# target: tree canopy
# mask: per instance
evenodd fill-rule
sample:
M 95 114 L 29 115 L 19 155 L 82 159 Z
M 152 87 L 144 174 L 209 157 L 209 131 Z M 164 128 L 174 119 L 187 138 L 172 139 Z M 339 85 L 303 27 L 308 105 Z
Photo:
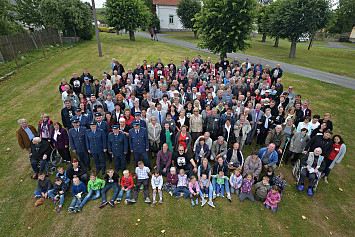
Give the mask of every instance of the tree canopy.
M 42 0 L 16 0 L 16 5 L 15 7 L 18 14 L 17 15 L 17 19 L 29 25 L 33 24 L 37 26 L 45 24 L 44 23 L 41 13 L 40 8 L 40 4 Z
M 14 5 L 10 4 L 9 0 L 1 0 L 0 3 L 0 35 L 5 35 L 17 33 L 21 33 L 25 32 L 25 31 L 22 26 L 15 22 L 14 12 L 15 10 Z
M 125 30 L 129 31 L 130 37 L 131 40 L 135 40 L 134 33 L 135 30 L 140 27 L 143 28 L 147 28 L 150 24 L 151 16 L 151 12 L 142 0 L 107 0 L 105 4 L 105 17 L 107 20 L 108 24 L 116 29 L 116 31 Z
M 196 38 L 196 29 L 194 29 L 195 19 L 195 15 L 201 11 L 201 5 L 200 1 L 196 0 L 182 0 L 177 4 L 177 8 L 176 12 L 182 24 L 185 29 L 192 29 Z
M 224 57 L 227 53 L 244 50 L 251 45 L 245 41 L 249 39 L 251 34 L 255 17 L 256 1 L 252 0 L 203 0 L 203 4 L 201 12 L 196 14 L 196 22 L 194 26 L 198 30 L 198 34 L 202 39 L 202 43 L 199 44 L 199 47 L 206 48 L 216 53 L 220 53 Z
M 333 19 L 332 26 L 328 30 L 332 33 L 338 33 L 351 32 L 352 28 L 355 23 L 355 0 L 339 0 L 339 3 L 337 8 L 334 13 L 334 21 Z

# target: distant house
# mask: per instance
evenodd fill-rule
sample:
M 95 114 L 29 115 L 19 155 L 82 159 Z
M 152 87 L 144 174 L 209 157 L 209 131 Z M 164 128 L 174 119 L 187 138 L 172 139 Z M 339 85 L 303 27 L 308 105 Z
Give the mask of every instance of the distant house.
M 153 0 L 153 11 L 155 11 L 160 21 L 160 25 L 161 31 L 181 31 L 185 30 L 182 25 L 176 13 L 177 6 L 176 8 L 176 6 L 180 0 Z

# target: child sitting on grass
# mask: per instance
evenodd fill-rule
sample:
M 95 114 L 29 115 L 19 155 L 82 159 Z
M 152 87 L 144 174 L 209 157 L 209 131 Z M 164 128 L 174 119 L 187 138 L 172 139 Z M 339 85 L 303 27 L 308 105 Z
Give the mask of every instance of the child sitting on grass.
M 72 192 L 73 198 L 71 202 L 70 206 L 68 210 L 69 213 L 74 212 L 76 213 L 80 204 L 84 198 L 84 195 L 87 189 L 86 185 L 82 182 L 80 180 L 78 177 L 74 177 L 76 178 L 73 178 Z
M 272 184 L 278 186 L 279 190 L 281 194 L 281 196 L 283 191 L 286 186 L 286 181 L 284 175 L 280 173 L 280 174 L 273 178 L 273 180 Z
M 55 206 L 59 201 L 59 204 L 58 208 L 56 210 L 57 214 L 61 212 L 64 201 L 64 198 L 67 191 L 69 189 L 69 185 L 63 181 L 62 180 L 59 176 L 55 180 L 54 188 L 48 192 L 48 196 L 54 201 L 53 205 Z
M 209 192 L 209 188 L 207 187 L 209 180 L 208 181 L 207 176 L 206 174 L 202 174 L 201 177 L 201 187 L 202 187 L 201 189 L 202 197 L 207 198 L 208 198 Z
M 161 204 L 163 203 L 162 198 L 162 191 L 161 191 L 163 183 L 163 179 L 161 174 L 160 174 L 159 170 L 155 170 L 153 177 L 152 175 L 151 183 L 153 191 L 153 204 L 154 206 L 157 202 L 156 199 L 156 195 L 157 191 L 159 195 L 159 203 Z
M 131 174 L 128 169 L 123 171 L 123 176 L 121 180 L 121 189 L 115 202 L 115 204 L 116 204 L 120 203 L 124 194 L 125 191 L 126 193 L 125 204 L 127 204 L 131 197 L 131 192 L 134 185 L 134 182 Z
M 187 177 L 187 176 L 184 169 L 180 169 L 180 172 L 178 176 L 178 180 L 177 187 L 174 191 L 173 194 L 176 195 L 176 198 L 182 197 L 187 198 L 190 194 L 190 193 L 187 187 L 188 182 Z
M 238 195 L 240 192 L 240 186 L 241 188 L 243 178 L 239 169 L 235 169 L 230 178 L 230 180 L 231 190 L 230 188 L 231 193 L 234 193 Z
M 102 202 L 99 208 L 103 208 L 104 207 L 108 204 L 112 207 L 114 207 L 114 201 L 116 198 L 118 194 L 119 190 L 119 176 L 118 174 L 114 172 L 114 170 L 110 168 L 110 169 L 107 170 L 107 174 L 105 175 L 104 180 L 106 181 L 106 185 L 105 186 L 101 191 L 102 198 Z M 114 193 L 110 201 L 108 202 L 107 203 L 106 197 L 106 193 L 111 187 L 114 189 Z
M 260 182 L 256 183 L 255 188 L 255 200 L 263 202 L 266 200 L 266 197 L 271 188 L 269 182 L 269 178 L 266 176 L 264 176 Z
M 63 167 L 59 167 L 57 168 L 58 172 L 56 175 L 56 177 L 60 177 L 64 182 L 69 184 L 70 183 L 70 179 L 66 176 L 66 172 Z
M 196 202 L 196 205 L 198 205 L 199 191 L 199 185 L 197 181 L 195 176 L 191 176 L 190 181 L 188 186 L 189 188 L 191 202 L 192 206 L 196 206 L 195 205 Z M 194 200 L 193 199 L 195 197 L 196 197 L 195 203 Z
M 250 201 L 254 202 L 254 198 L 252 194 L 251 195 L 252 187 L 252 186 L 254 182 L 253 175 L 252 173 L 249 173 L 245 176 L 247 177 L 243 179 L 241 188 L 241 192 L 239 196 L 239 200 L 242 201 L 244 201 L 247 197 Z
M 87 201 L 96 199 L 100 197 L 100 191 L 105 185 L 105 181 L 99 178 L 97 178 L 95 173 L 91 173 L 90 178 L 90 179 L 87 186 L 88 193 L 84 199 L 80 204 L 78 210 L 78 212 L 81 212 L 83 207 L 86 203 Z
M 266 200 L 263 204 L 265 204 L 265 207 L 268 209 L 272 209 L 273 212 L 276 212 L 278 207 L 278 204 L 281 200 L 281 195 L 280 195 L 278 186 L 274 185 L 270 191 L 269 191 L 267 195 Z
M 176 188 L 178 181 L 178 176 L 176 172 L 176 168 L 175 167 L 171 167 L 170 169 L 170 173 L 168 174 L 167 175 L 166 180 L 167 178 L 167 182 L 164 183 L 162 189 L 166 191 L 172 196 L 174 191 Z
M 48 198 L 48 192 L 53 189 L 53 185 L 51 181 L 48 177 L 46 177 L 44 173 L 42 173 L 42 172 L 38 174 L 37 189 L 34 193 L 35 194 L 35 198 L 40 198 L 36 201 L 35 206 L 38 206 L 44 203 L 45 198 Z
M 145 164 L 141 161 L 138 162 L 138 167 L 136 167 L 135 172 L 136 173 L 134 177 L 135 178 L 137 178 L 137 182 L 135 187 L 134 190 L 133 197 L 129 202 L 129 204 L 135 204 L 137 199 L 140 188 L 141 184 L 142 186 L 143 184 L 144 192 L 145 203 L 150 204 L 151 204 L 151 200 L 149 198 L 149 174 L 150 176 L 152 175 L 149 168 L 143 165 Z
M 224 186 L 225 180 L 229 180 L 230 179 L 226 176 L 224 176 L 224 171 L 219 171 L 218 175 L 216 174 L 217 175 L 212 175 L 212 177 L 217 179 L 216 182 L 216 187 L 217 197 L 221 196 L 223 199 L 224 195 L 224 191 L 225 185 Z M 221 191 L 221 195 L 220 193 Z

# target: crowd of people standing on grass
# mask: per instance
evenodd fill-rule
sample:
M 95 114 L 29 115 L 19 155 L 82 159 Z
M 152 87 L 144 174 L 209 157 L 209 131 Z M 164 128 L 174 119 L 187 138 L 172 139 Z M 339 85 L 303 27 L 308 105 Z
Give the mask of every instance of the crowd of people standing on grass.
M 240 200 L 261 201 L 266 208 L 276 211 L 286 184 L 285 176 L 276 171 L 284 155 L 284 165 L 297 163 L 300 157 L 302 166 L 299 189 L 303 191 L 306 176 L 309 178 L 307 193 L 313 196 L 312 187 L 315 180 L 323 176 L 326 183 L 331 169 L 343 159 L 347 147 L 340 135 L 333 135 L 333 125 L 329 112 L 323 115 L 311 114 L 310 101 L 295 93 L 292 86 L 285 88 L 282 83 L 283 71 L 279 65 L 272 69 L 260 62 L 254 65 L 247 60 L 240 63 L 237 57 L 230 63 L 226 56 L 213 64 L 208 57 L 205 61 L 199 55 L 191 60 L 187 57 L 175 66 L 173 59 L 165 65 L 159 57 L 156 62 L 136 64 L 136 68 L 125 68 L 118 60 L 112 59 L 109 71 L 104 71 L 101 79 L 97 79 L 85 69 L 80 77 L 76 72 L 70 80 L 62 79 L 59 88 L 62 100 L 61 122 L 51 120 L 49 114 L 42 114 L 37 128 L 28 124 L 26 119 L 18 119 L 20 127 L 17 133 L 18 143 L 23 150 L 28 151 L 33 172 L 32 179 L 38 179 L 35 194 L 38 199 L 36 205 L 41 205 L 48 196 L 58 205 L 57 212 L 61 212 L 65 196 L 71 186 L 72 200 L 68 212 L 80 212 L 87 201 L 102 197 L 101 209 L 107 205 L 113 207 L 122 201 L 125 193 L 125 203 L 135 205 L 140 189 L 144 189 L 144 201 L 154 206 L 158 203 L 163 203 L 163 191 L 177 198 L 190 198 L 191 205 L 214 206 L 213 200 L 220 197 L 232 202 L 232 195 L 238 195 Z M 67 168 L 59 167 L 54 183 L 45 175 L 47 163 L 53 147 L 58 150 Z M 130 171 L 126 167 L 133 157 L 136 168 Z M 106 199 L 106 192 L 111 188 L 115 189 L 111 199 Z M 243 149 L 248 146 L 254 148 L 252 154 L 244 154 Z M 107 168 L 106 164 L 114 162 L 114 168 Z M 149 193 L 150 185 L 153 193 L 151 202 Z

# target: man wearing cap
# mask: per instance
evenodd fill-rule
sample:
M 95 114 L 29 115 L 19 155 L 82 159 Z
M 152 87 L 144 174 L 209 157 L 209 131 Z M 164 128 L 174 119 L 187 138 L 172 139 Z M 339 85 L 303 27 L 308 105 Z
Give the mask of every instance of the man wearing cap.
M 88 77 L 91 83 L 93 83 L 94 77 L 89 73 L 87 69 L 85 69 L 84 68 L 83 73 L 80 78 L 83 79 L 86 77 Z
M 83 78 L 84 82 L 81 86 L 81 92 L 86 98 L 90 98 L 88 97 L 92 94 L 95 94 L 96 93 L 96 89 L 94 85 L 89 81 L 89 77 L 85 77 Z
M 138 161 L 140 161 L 140 155 L 142 155 L 143 161 L 145 165 L 146 166 L 150 169 L 151 169 L 151 165 L 150 164 L 148 155 L 149 147 L 149 143 L 148 134 L 146 128 L 140 127 L 140 122 L 136 120 L 133 124 L 133 128 L 129 130 L 129 142 L 131 153 L 133 151 L 136 164 L 137 167 L 138 165 Z
M 90 163 L 90 159 L 88 154 L 88 150 L 86 146 L 86 133 L 87 127 L 83 126 L 78 118 L 76 118 L 72 120 L 72 122 L 73 128 L 69 129 L 68 135 L 69 137 L 69 141 L 71 149 L 79 158 L 85 165 L 86 167 L 89 171 L 91 170 Z M 87 126 L 89 126 L 89 122 L 88 121 Z
M 133 128 L 133 124 L 136 122 L 139 122 L 140 123 L 140 127 L 147 128 L 146 122 L 143 120 L 141 120 L 141 113 L 142 112 L 138 111 L 136 113 L 135 111 L 134 117 L 135 115 L 135 120 L 132 121 L 130 126 Z
M 83 112 L 81 108 L 76 108 L 75 110 L 75 114 L 77 115 L 73 116 L 71 120 L 73 120 L 77 119 L 79 121 L 80 125 L 81 126 L 86 128 L 87 130 L 89 127 L 90 118 L 86 115 L 81 112 Z
M 99 105 L 103 106 L 102 105 L 96 98 L 95 94 L 91 94 L 90 98 L 90 102 L 89 100 L 87 104 L 87 109 L 90 110 L 91 114 L 95 114 L 93 113 L 97 112 L 97 106 Z
M 91 128 L 86 131 L 86 144 L 88 151 L 89 154 L 92 154 L 95 163 L 96 169 L 96 174 L 98 174 L 102 169 L 102 175 L 106 174 L 105 173 L 106 167 L 105 152 L 107 152 L 107 143 L 106 136 L 103 130 L 99 128 L 97 128 L 97 124 L 96 121 L 92 121 L 94 122 L 90 122 L 90 127 Z
M 123 172 L 125 170 L 126 166 L 126 155 L 128 152 L 128 139 L 125 133 L 119 129 L 119 125 L 113 125 L 112 128 L 113 132 L 109 133 L 108 138 L 108 152 L 114 159 L 115 170 L 117 173 L 120 168 Z
M 67 129 L 70 129 L 71 127 L 71 120 L 72 118 L 75 114 L 75 108 L 72 106 L 70 101 L 69 100 L 65 100 L 64 102 L 65 106 L 61 111 L 61 115 L 62 121 L 63 126 Z

